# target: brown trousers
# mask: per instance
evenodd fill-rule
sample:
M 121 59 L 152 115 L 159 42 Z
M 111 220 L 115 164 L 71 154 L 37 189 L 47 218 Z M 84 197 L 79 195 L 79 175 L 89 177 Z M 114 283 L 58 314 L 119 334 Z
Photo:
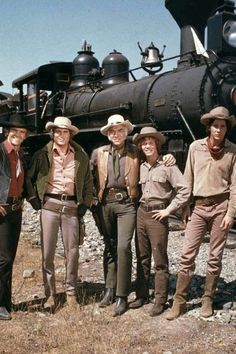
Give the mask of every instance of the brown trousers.
M 55 270 L 54 261 L 59 229 L 61 230 L 62 239 L 63 243 L 66 262 L 66 277 L 65 281 L 66 293 L 70 295 L 76 295 L 76 287 L 78 272 L 79 244 L 79 224 L 78 217 L 45 209 L 42 209 L 41 216 L 41 236 L 42 260 L 43 278 L 46 296 L 52 295 L 56 293 L 55 278 Z M 47 200 L 55 203 L 62 204 L 71 207 L 77 208 L 76 203 L 72 201 L 63 202 L 50 198 Z M 47 207 L 47 201 L 44 206 Z
M 218 275 L 220 274 L 222 266 L 222 261 L 223 253 L 227 237 L 227 231 L 221 229 L 220 225 L 226 213 L 228 204 L 228 200 L 225 200 L 224 202 L 210 206 L 195 206 L 191 216 L 191 221 L 188 222 L 185 233 L 185 240 L 181 258 L 180 268 L 180 272 L 191 274 L 195 271 L 195 259 L 198 254 L 200 246 L 207 231 L 210 233 L 210 247 L 207 265 L 207 273 Z
M 157 221 L 152 218 L 153 212 L 147 212 L 139 207 L 137 214 L 137 228 L 136 243 L 137 265 L 136 296 L 145 298 L 149 296 L 149 282 L 151 267 L 151 260 L 152 254 L 154 259 L 155 281 L 155 300 L 163 305 L 167 301 L 168 291 L 168 276 L 169 278 L 167 249 L 168 241 L 168 221 Z

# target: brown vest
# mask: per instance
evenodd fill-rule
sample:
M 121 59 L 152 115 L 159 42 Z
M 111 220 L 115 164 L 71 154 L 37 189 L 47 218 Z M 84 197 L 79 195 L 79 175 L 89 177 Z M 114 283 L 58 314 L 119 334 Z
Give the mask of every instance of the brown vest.
M 127 144 L 126 149 L 127 149 L 125 165 L 125 182 L 129 197 L 133 200 L 139 198 L 139 165 L 140 165 L 136 148 L 135 146 Z M 107 181 L 108 159 L 110 149 L 110 145 L 106 145 L 98 148 L 97 153 L 97 165 L 98 179 L 97 177 L 98 184 L 97 188 L 99 201 L 101 201 L 106 184 Z

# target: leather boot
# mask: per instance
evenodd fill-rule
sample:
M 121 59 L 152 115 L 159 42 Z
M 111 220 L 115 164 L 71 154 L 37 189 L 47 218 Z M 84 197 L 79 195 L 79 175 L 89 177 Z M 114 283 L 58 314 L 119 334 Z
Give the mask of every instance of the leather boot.
M 117 297 L 115 307 L 113 313 L 113 317 L 119 316 L 126 312 L 128 306 L 127 303 L 127 297 Z
M 161 302 L 156 302 L 156 300 L 150 312 L 150 316 L 153 317 L 157 316 L 164 312 L 164 304 L 159 303 Z
M 213 303 L 213 299 L 217 284 L 219 276 L 213 274 L 207 273 L 206 276 L 204 292 L 202 299 L 202 305 L 200 310 L 200 314 L 201 316 L 206 318 L 212 316 L 214 313 L 212 303 Z
M 153 306 L 150 312 L 150 316 L 152 317 L 157 316 L 164 312 L 165 306 L 168 296 L 168 280 L 169 276 L 168 272 L 161 271 L 157 271 L 155 275 L 155 301 Z
M 190 285 L 191 277 L 189 274 L 187 274 L 180 272 L 178 275 L 176 287 L 176 292 L 175 292 L 173 305 L 169 312 L 167 313 L 166 318 L 167 320 L 171 320 L 175 319 L 181 315 L 185 312 L 186 312 L 186 304 L 189 286 Z
M 2 306 L 0 306 L 0 320 L 11 320 L 11 316 L 9 312 L 7 311 L 6 307 Z
M 54 295 L 50 295 L 47 299 L 43 306 L 45 308 L 43 309 L 51 310 L 55 309 L 56 305 L 55 297 Z
M 68 295 L 67 293 L 67 303 L 68 307 L 75 309 L 75 308 L 79 308 L 78 303 L 76 297 L 76 295 Z
M 140 297 L 141 298 L 136 298 L 135 301 L 134 301 L 130 303 L 129 304 L 129 308 L 132 309 L 136 309 L 141 307 L 146 304 L 148 304 L 149 300 L 148 298 Z
M 106 288 L 105 291 L 104 296 L 102 300 L 99 305 L 99 307 L 104 308 L 102 307 L 106 307 L 112 304 L 115 300 L 115 289 L 111 288 Z

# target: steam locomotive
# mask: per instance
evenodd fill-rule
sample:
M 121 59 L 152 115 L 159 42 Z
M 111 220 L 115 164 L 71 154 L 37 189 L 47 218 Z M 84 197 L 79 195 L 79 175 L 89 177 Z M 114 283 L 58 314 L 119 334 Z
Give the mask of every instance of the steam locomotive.
M 5 116 L 17 106 L 18 110 L 26 112 L 27 118 L 35 128 L 36 136 L 28 140 L 34 150 L 48 138 L 44 131 L 45 123 L 58 115 L 64 115 L 70 118 L 80 129 L 77 140 L 90 152 L 103 138 L 99 132 L 100 127 L 105 124 L 109 115 L 116 113 L 122 114 L 132 122 L 138 131 L 142 126 L 154 125 L 167 136 L 166 150 L 176 153 L 177 161 L 180 165 L 184 161 L 188 146 L 194 139 L 204 136 L 204 129 L 199 122 L 200 116 L 218 105 L 225 105 L 231 113 L 236 115 L 236 18 L 234 2 L 229 0 L 165 0 L 165 5 L 179 26 L 181 35 L 180 46 L 180 53 L 174 58 L 178 59 L 176 68 L 172 71 L 162 72 L 163 62 L 173 58 L 164 59 L 163 53 L 152 43 L 143 51 L 139 44 L 142 56 L 141 67 L 145 70 L 146 76 L 137 80 L 135 76 L 135 70 L 130 69 L 128 60 L 125 56 L 115 50 L 104 58 L 101 68 L 98 61 L 94 56 L 90 45 L 84 42 L 81 50 L 72 62 L 57 62 L 43 65 L 13 81 L 12 86 L 18 89 L 17 101 L 15 97 L 0 99 L 0 120 L 5 120 Z M 235 130 L 232 130 L 230 139 L 236 143 Z M 207 31 L 206 49 L 204 49 L 206 27 Z

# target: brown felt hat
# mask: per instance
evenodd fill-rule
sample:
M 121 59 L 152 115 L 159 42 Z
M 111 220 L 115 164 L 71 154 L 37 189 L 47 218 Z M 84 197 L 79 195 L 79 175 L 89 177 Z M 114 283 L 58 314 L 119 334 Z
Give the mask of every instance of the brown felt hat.
M 161 145 L 165 143 L 166 139 L 164 135 L 156 129 L 153 127 L 145 127 L 141 129 L 140 133 L 136 133 L 133 137 L 133 141 L 135 144 L 139 144 L 138 143 L 142 138 L 147 137 L 152 137 L 159 141 Z
M 222 106 L 219 106 L 214 108 L 208 113 L 206 113 L 201 117 L 200 122 L 205 125 L 209 125 L 209 121 L 212 119 L 220 119 L 229 121 L 231 125 L 231 128 L 235 123 L 235 118 L 233 115 L 229 115 L 229 110 Z

